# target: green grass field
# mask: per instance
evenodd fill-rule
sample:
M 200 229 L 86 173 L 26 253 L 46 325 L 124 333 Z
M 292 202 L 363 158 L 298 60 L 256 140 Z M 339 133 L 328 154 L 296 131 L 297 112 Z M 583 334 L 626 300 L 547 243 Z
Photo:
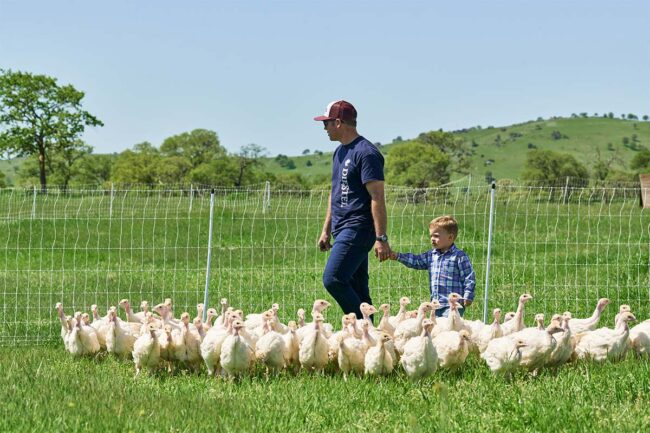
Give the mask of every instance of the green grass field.
M 648 431 L 649 421 L 650 362 L 630 358 L 619 364 L 594 365 L 581 363 L 546 372 L 535 378 L 520 373 L 511 384 L 492 376 L 484 364 L 473 357 L 459 374 L 439 373 L 421 383 L 409 383 L 401 372 L 382 379 L 351 378 L 347 383 L 335 372 L 321 377 L 301 373 L 266 378 L 261 370 L 237 383 L 208 379 L 205 374 L 149 375 L 133 380 L 133 364 L 102 356 L 95 359 L 73 359 L 63 350 L 53 303 L 62 301 L 68 313 L 98 304 L 102 312 L 125 296 L 135 304 L 144 298 L 155 303 L 172 296 L 177 312 L 190 311 L 203 300 L 209 207 L 208 195 L 190 198 L 185 194 L 156 191 L 118 191 L 113 199 L 104 193 L 34 195 L 4 189 L 0 193 L 0 370 L 4 373 L 0 382 L 0 431 L 345 431 Z M 530 324 L 534 313 L 572 311 L 575 316 L 588 316 L 601 295 L 613 299 L 602 320 L 610 327 L 619 303 L 628 303 L 639 319 L 649 318 L 650 221 L 633 190 L 572 190 L 564 197 L 562 190 L 509 188 L 497 191 L 490 283 L 490 306 L 514 311 L 518 295 L 527 291 L 535 297 L 527 306 L 526 322 Z M 247 312 L 263 310 L 273 302 L 281 303 L 281 319 L 287 321 L 317 297 L 329 298 L 320 281 L 326 257 L 315 249 L 327 199 L 326 192 L 272 194 L 270 207 L 264 210 L 261 191 L 218 193 L 215 206 L 210 305 L 224 297 Z M 466 318 L 481 318 L 485 280 L 489 201 L 487 187 L 438 189 L 422 195 L 411 190 L 391 189 L 387 195 L 391 244 L 395 250 L 421 252 L 427 249 L 426 224 L 434 216 L 452 212 L 462 224 L 458 244 L 470 254 L 477 274 L 477 303 L 467 310 Z M 398 296 L 409 295 L 415 304 L 427 298 L 427 272 L 410 271 L 396 262 L 379 263 L 371 258 L 371 290 L 375 303 L 392 302 L 394 312 Z M 327 312 L 328 322 L 340 324 L 340 312 L 334 307 Z

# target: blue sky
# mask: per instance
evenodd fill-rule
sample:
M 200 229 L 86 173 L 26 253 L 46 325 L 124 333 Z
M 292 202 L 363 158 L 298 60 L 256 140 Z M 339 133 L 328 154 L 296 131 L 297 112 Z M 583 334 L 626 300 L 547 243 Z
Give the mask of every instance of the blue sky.
M 582 112 L 650 114 L 650 4 L 647 0 L 531 1 L 336 1 L 112 1 L 108 2 L 0 0 L 0 68 L 46 74 L 86 92 L 84 107 L 105 122 L 105 127 L 86 131 L 84 138 L 99 153 L 119 152 L 145 140 L 159 146 L 165 137 L 198 128 L 216 130 L 224 147 L 233 152 L 251 142 L 265 147 L 269 154 L 299 155 L 303 149 L 334 150 L 335 144 L 328 141 L 321 124 L 312 120 L 331 100 L 346 99 L 358 107 L 359 132 L 372 141 L 387 143 L 397 136 L 409 138 L 428 130 L 511 124 L 537 118 Z

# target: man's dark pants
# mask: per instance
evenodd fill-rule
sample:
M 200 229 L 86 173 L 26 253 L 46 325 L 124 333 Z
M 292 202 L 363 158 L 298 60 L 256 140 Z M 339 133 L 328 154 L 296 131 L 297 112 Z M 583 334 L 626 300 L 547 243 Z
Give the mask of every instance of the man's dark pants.
M 363 229 L 359 230 L 351 229 L 344 229 L 336 235 L 323 276 L 323 284 L 327 290 L 339 304 L 345 313 L 354 312 L 358 318 L 362 317 L 359 306 L 363 301 L 372 304 L 369 292 L 368 279 L 368 254 L 375 242 L 375 236 L 374 229 Z

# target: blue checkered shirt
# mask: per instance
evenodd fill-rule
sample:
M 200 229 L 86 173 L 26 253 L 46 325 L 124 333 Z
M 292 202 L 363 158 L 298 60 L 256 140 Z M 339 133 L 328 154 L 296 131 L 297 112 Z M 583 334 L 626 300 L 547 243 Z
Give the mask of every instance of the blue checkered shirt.
M 463 298 L 473 301 L 476 282 L 475 274 L 468 256 L 464 251 L 453 245 L 444 254 L 437 250 L 433 249 L 418 255 L 410 253 L 398 253 L 397 260 L 409 268 L 429 271 L 430 292 L 431 298 L 439 300 L 441 306 L 448 306 L 447 296 L 452 292 L 462 294 Z

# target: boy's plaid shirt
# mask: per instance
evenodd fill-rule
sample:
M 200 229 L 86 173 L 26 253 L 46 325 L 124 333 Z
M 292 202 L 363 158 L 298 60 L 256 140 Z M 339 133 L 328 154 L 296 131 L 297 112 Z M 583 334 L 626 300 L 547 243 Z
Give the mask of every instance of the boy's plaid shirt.
M 427 269 L 429 273 L 431 299 L 438 299 L 442 306 L 448 306 L 447 298 L 450 293 L 454 292 L 462 295 L 465 299 L 473 301 L 475 292 L 475 274 L 468 256 L 464 251 L 458 248 L 454 244 L 444 253 L 434 249 L 425 252 L 419 255 L 408 253 L 398 253 L 397 260 L 401 263 L 410 268 L 421 270 Z

